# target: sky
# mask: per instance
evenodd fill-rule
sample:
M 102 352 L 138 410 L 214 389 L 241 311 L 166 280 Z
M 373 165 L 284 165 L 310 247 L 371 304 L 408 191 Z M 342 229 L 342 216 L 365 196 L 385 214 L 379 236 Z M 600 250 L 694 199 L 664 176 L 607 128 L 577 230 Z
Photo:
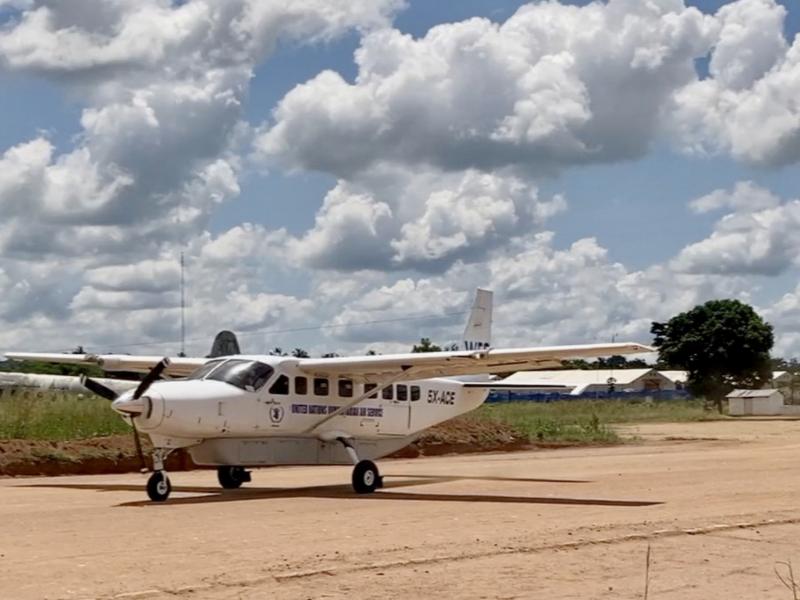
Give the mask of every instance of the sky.
M 626 340 L 649 343 L 651 325 L 715 297 L 748 301 L 776 330 L 775 356 L 800 357 L 800 101 L 800 7 L 775 0 L 614 0 L 590 2 L 339 0 L 256 1 L 80 0 L 70 1 L 0 0 L 0 350 L 65 351 L 80 345 L 91 351 L 172 354 L 181 349 L 180 256 L 185 255 L 186 351 L 205 354 L 216 330 L 233 329 L 247 352 L 303 347 L 313 354 L 405 351 L 423 335 L 443 344 L 459 339 L 475 287 L 495 290 L 494 344 L 517 346 Z

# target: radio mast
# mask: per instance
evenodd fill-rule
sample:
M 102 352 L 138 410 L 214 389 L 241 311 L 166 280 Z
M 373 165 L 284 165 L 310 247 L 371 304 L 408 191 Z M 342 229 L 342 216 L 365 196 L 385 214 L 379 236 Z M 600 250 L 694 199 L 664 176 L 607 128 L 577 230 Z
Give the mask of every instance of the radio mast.
M 185 280 L 184 276 L 185 264 L 184 252 L 181 250 L 180 257 L 180 303 L 181 333 L 180 356 L 186 356 L 185 351 Z

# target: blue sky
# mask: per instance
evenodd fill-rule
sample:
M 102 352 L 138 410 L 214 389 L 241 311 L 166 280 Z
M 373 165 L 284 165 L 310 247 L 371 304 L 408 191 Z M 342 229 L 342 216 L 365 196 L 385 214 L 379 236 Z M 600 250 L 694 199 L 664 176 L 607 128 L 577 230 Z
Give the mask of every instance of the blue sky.
M 514 16 L 524 2 L 409 2 L 401 10 L 393 0 L 332 3 L 326 16 L 300 1 L 291 14 L 254 19 L 243 41 L 228 37 L 227 20 L 250 0 L 236 0 L 225 15 L 205 0 L 166 6 L 122 2 L 98 14 L 88 1 L 51 9 L 34 2 L 25 11 L 0 6 L 0 149 L 8 182 L 0 177 L 0 207 L 10 216 L 0 234 L 0 275 L 2 342 L 32 347 L 38 335 L 64 325 L 53 345 L 69 344 L 77 327 L 85 345 L 103 347 L 139 340 L 161 348 L 176 337 L 175 262 L 182 250 L 190 267 L 190 338 L 204 338 L 224 326 L 243 332 L 326 325 L 324 330 L 265 337 L 262 345 L 304 345 L 316 352 L 403 348 L 422 333 L 447 341 L 459 337 L 453 316 L 411 325 L 363 326 L 359 323 L 464 311 L 474 285 L 494 287 L 503 306 L 497 321 L 498 340 L 507 343 L 556 343 L 605 339 L 619 332 L 647 342 L 648 323 L 712 297 L 735 296 L 754 303 L 777 327 L 780 353 L 800 354 L 796 250 L 791 234 L 799 181 L 790 88 L 799 76 L 789 51 L 800 28 L 800 11 L 786 0 L 687 1 L 707 15 L 704 22 L 675 2 L 653 10 L 622 0 L 606 3 L 568 2 L 592 13 L 561 13 L 557 4 L 534 4 L 534 17 Z M 527 28 L 529 37 L 497 36 L 470 17 Z M 588 18 L 604 21 L 594 41 L 587 51 L 577 34 Z M 138 46 L 125 28 L 146 17 L 152 42 Z M 621 10 L 640 20 L 615 50 Z M 180 18 L 203 34 L 176 40 L 168 22 Z M 548 39 L 536 23 L 558 14 L 561 38 Z M 651 76 L 621 53 L 649 59 Z M 361 47 L 367 61 L 360 81 L 354 54 Z M 525 51 L 529 65 L 502 61 Z M 443 25 L 437 42 L 424 37 L 436 25 Z M 709 209 L 689 204 L 710 194 Z M 615 91 L 613 81 L 625 81 L 631 92 Z M 469 54 L 476 40 L 489 54 Z M 479 91 L 482 83 L 496 76 L 495 88 Z M 98 325 L 117 322 L 115 332 Z M 744 107 L 760 106 L 756 117 Z

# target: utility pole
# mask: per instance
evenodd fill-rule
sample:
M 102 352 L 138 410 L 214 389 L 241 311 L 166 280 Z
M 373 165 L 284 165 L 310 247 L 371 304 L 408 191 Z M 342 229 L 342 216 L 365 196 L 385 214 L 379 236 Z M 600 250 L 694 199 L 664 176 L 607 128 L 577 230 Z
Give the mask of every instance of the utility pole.
M 184 251 L 181 251 L 180 258 L 180 292 L 181 300 L 180 298 L 181 324 L 181 333 L 180 356 L 186 356 L 185 351 L 185 281 L 184 277 L 185 263 Z

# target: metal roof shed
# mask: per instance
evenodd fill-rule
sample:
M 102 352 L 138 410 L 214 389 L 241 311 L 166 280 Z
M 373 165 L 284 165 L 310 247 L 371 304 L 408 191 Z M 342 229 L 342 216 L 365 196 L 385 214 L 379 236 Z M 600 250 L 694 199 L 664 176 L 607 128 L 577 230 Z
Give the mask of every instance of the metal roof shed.
M 784 398 L 780 391 L 772 389 L 742 390 L 738 389 L 733 391 L 726 396 L 729 403 L 729 414 L 733 416 L 760 415 L 766 416 L 783 414 Z

